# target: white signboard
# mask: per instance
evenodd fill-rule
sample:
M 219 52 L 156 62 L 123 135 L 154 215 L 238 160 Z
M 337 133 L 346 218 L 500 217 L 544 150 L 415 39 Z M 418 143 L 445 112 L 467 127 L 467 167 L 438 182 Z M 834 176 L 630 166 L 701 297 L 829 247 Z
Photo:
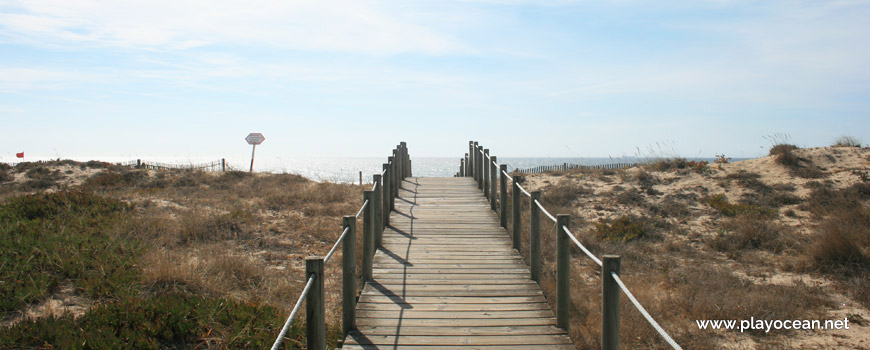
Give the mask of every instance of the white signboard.
M 244 139 L 246 140 L 248 144 L 254 145 L 258 145 L 262 143 L 265 139 L 265 138 L 262 133 L 251 133 Z

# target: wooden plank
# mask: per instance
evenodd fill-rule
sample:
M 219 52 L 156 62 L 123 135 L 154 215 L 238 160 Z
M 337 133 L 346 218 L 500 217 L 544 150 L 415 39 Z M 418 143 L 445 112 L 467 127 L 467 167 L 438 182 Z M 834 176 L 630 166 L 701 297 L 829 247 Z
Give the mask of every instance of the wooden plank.
M 451 345 L 448 349 L 467 350 L 577 350 L 573 345 Z M 437 345 L 412 345 L 396 344 L 384 346 L 370 345 L 348 344 L 341 349 L 350 350 L 375 350 L 379 349 L 402 350 L 444 350 L 445 347 Z
M 575 349 L 565 331 L 555 326 L 555 316 L 537 284 L 530 279 L 529 269 L 513 245 L 511 238 L 490 209 L 491 203 L 484 199 L 472 178 L 408 178 L 403 182 L 387 227 L 382 236 L 382 246 L 377 249 L 372 266 L 373 279 L 365 284 L 356 306 L 357 330 L 351 332 L 345 340 L 344 349 Z
M 502 336 L 470 335 L 434 336 L 420 336 L 402 335 L 398 336 L 392 335 L 388 336 L 382 335 L 363 335 L 358 332 L 351 332 L 345 342 L 347 344 L 378 345 L 394 345 L 398 340 L 404 345 L 439 345 L 444 346 L 467 345 L 553 345 L 571 344 L 569 339 L 563 335 L 516 335 Z

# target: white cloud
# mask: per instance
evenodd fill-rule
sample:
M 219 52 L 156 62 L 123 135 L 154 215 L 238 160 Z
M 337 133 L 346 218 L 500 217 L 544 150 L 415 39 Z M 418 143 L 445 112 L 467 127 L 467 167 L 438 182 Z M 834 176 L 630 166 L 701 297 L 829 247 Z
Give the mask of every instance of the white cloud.
M 126 0 L 110 1 L 86 0 L 26 0 L 0 7 L 0 24 L 3 36 L 32 44 L 167 49 L 179 49 L 208 45 L 263 45 L 275 48 L 336 51 L 383 55 L 409 52 L 413 53 L 438 54 L 465 49 L 462 44 L 414 21 L 410 12 L 394 7 L 388 10 L 373 2 L 345 0 L 335 1 L 276 1 L 266 0 L 244 1 L 157 0 L 149 1 Z

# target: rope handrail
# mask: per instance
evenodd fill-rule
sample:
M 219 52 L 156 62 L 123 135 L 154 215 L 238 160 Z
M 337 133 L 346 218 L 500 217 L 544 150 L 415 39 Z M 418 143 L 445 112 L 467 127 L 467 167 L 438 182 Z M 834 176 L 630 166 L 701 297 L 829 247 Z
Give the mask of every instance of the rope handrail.
M 600 266 L 602 266 L 601 260 L 596 257 L 584 246 L 580 242 L 568 228 L 568 227 L 563 225 L 562 227 L 570 239 L 592 260 Z
M 277 350 L 281 346 L 286 335 L 293 320 L 301 308 L 302 303 L 306 298 L 311 288 L 316 277 L 317 276 L 313 274 L 309 277 L 308 281 L 291 313 L 282 328 L 277 339 L 271 348 L 273 350 Z
M 534 200 L 534 202 L 543 213 L 548 217 L 555 223 L 557 222 L 557 219 L 546 210 L 543 206 L 538 200 Z
M 610 274 L 622 290 L 642 315 L 664 339 L 673 349 L 682 350 L 682 349 L 664 330 L 649 314 L 637 300 L 624 283 L 614 271 L 610 271 Z
M 375 191 L 377 188 L 378 183 L 373 183 L 372 190 L 373 191 Z
M 525 196 L 530 197 L 531 197 L 531 194 L 522 187 L 521 185 L 517 184 L 518 187 Z
M 628 297 L 633 304 L 641 313 L 647 321 L 656 331 L 673 349 L 683 350 L 652 317 L 634 296 L 625 284 L 619 277 L 617 273 L 612 270 L 609 272 L 618 286 Z M 602 260 L 598 258 L 581 243 L 569 229 L 568 226 L 564 224 L 557 228 L 557 232 L 563 230 L 568 237 L 585 255 L 599 266 L 604 268 Z M 541 211 L 558 226 L 559 222 L 543 205 L 538 199 L 534 199 L 531 204 L 536 206 Z M 478 148 L 479 152 L 483 155 L 483 164 L 490 163 L 498 167 L 498 163 L 492 160 L 493 157 L 485 153 L 482 148 Z M 563 259 L 563 255 L 567 253 L 567 258 L 570 262 L 570 254 L 568 249 L 559 249 L 559 259 Z M 532 197 L 530 193 L 518 183 L 513 184 L 524 194 L 528 197 Z M 515 179 L 509 175 L 506 170 L 501 170 L 499 175 L 504 177 L 513 181 Z M 515 234 L 513 239 L 516 247 L 519 235 Z M 518 210 L 519 206 L 517 199 L 514 203 L 514 210 Z M 566 321 L 558 321 L 563 317 L 561 313 L 557 315 L 557 323 Z M 537 254 L 539 260 L 540 255 L 540 243 L 538 243 Z M 517 225 L 519 221 L 514 221 L 514 231 L 517 231 Z M 535 278 L 536 271 L 532 268 L 532 278 Z M 563 166 L 562 169 L 573 169 L 574 167 Z M 535 254 L 533 251 L 531 260 L 535 262 Z M 537 232 L 540 233 L 540 224 L 538 221 Z M 559 299 L 563 298 L 561 286 Z M 618 292 L 614 289 L 611 291 L 618 296 Z M 531 249 L 535 249 L 535 244 L 533 241 Z M 481 181 L 477 176 L 475 172 L 475 177 L 477 181 Z M 616 311 L 610 311 L 616 313 L 618 318 L 618 307 Z M 504 213 L 504 206 L 501 206 L 502 213 Z M 607 274 L 602 273 L 602 280 Z M 507 227 L 503 220 L 502 226 Z M 561 275 L 561 266 L 558 271 Z M 618 338 L 618 325 L 616 331 Z M 617 262 L 620 257 L 616 256 Z M 566 312 L 564 318 L 568 317 Z M 494 206 L 492 210 L 497 210 Z M 566 281 L 565 285 L 570 285 Z M 486 178 L 482 181 L 488 181 Z M 567 287 L 564 292 L 567 293 Z M 490 159 L 488 163 L 486 159 Z M 495 192 L 491 195 L 495 196 Z M 560 243 L 560 247 L 564 247 Z
M 358 219 L 363 213 L 365 209 L 369 203 L 369 200 L 366 200 L 363 204 L 358 212 L 355 216 L 356 219 Z
M 349 232 L 351 227 L 347 226 L 344 230 L 341 235 L 336 242 L 329 252 L 324 258 L 324 265 L 327 263 L 330 258 L 335 252 Z

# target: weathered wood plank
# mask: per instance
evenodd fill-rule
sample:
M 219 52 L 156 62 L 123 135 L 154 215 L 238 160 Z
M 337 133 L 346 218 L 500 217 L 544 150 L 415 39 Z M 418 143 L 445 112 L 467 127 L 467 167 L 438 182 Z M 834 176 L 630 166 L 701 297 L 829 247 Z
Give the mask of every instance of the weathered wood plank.
M 513 246 L 512 239 L 500 225 L 499 219 L 490 209 L 492 203 L 484 199 L 472 178 L 407 178 L 403 182 L 393 211 L 373 260 L 372 280 L 365 283 L 356 306 L 357 330 L 351 331 L 345 340 L 343 349 L 575 349 L 565 331 L 555 326 L 555 316 L 537 284 L 531 280 L 528 266 Z

